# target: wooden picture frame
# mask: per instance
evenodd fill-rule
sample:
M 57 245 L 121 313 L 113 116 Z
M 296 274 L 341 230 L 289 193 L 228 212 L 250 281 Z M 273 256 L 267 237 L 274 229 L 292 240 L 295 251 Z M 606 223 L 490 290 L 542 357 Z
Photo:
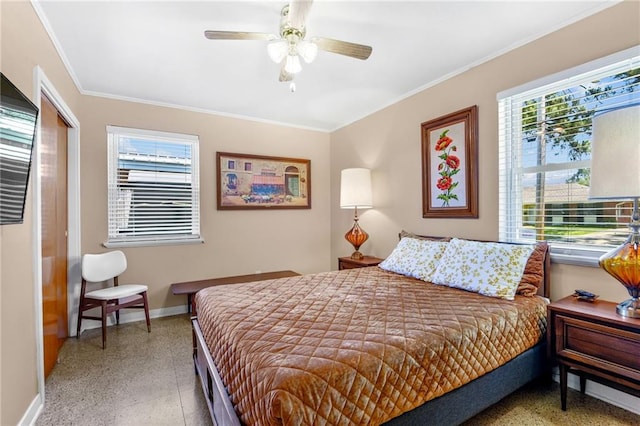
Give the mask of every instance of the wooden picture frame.
M 310 160 L 304 159 L 243 154 L 223 152 L 216 152 L 217 190 L 217 210 L 271 209 L 311 209 L 311 181 Z
M 477 142 L 478 128 L 477 105 L 455 112 L 421 124 L 422 150 L 422 178 L 423 218 L 478 218 L 478 163 Z

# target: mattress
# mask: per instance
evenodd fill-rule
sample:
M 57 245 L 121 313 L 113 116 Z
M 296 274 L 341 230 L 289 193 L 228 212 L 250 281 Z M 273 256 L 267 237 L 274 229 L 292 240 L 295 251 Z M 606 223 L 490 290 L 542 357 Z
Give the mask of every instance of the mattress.
M 513 302 L 428 283 L 373 267 L 368 267 L 235 285 L 211 287 L 197 293 L 198 321 L 211 354 L 240 420 L 246 425 L 355 424 L 378 425 L 497 368 L 539 342 L 546 333 L 546 300 L 540 297 L 517 296 Z

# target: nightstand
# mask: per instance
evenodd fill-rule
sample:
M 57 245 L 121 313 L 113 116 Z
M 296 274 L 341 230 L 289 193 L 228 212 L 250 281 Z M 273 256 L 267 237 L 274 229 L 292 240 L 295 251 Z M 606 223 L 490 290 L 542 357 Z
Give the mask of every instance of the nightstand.
M 373 266 L 375 266 L 382 262 L 384 259 L 379 258 L 371 256 L 364 256 L 363 259 L 357 260 L 350 257 L 339 257 L 339 270 L 358 268 Z
M 567 375 L 570 371 L 580 377 L 580 390 L 584 394 L 587 379 L 592 380 L 631 394 L 640 398 L 640 319 L 628 318 L 617 315 L 616 310 L 617 303 L 597 300 L 591 303 L 569 296 L 548 305 L 548 348 L 550 357 L 559 364 L 560 374 L 561 402 L 562 410 L 566 410 L 567 384 Z

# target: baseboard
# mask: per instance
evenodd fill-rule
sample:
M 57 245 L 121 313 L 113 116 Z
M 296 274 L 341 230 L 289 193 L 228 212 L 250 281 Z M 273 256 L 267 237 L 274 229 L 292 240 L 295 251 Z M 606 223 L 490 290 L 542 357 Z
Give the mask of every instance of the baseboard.
M 150 318 L 157 318 L 183 314 L 187 312 L 187 305 L 180 305 L 165 308 L 153 309 L 149 311 Z M 145 316 L 143 310 L 139 310 L 121 310 L 120 317 L 120 324 L 141 321 L 145 321 Z M 83 319 L 81 331 L 102 327 L 100 321 Z M 116 324 L 114 315 L 112 313 L 107 320 L 107 325 L 110 326 Z
M 587 379 L 586 394 L 593 397 L 636 414 L 640 415 L 640 398 Z M 580 389 L 579 377 L 569 372 L 568 379 L 568 387 L 579 391 Z M 553 377 L 556 382 L 559 382 L 559 374 L 557 368 L 554 370 Z
M 17 424 L 19 426 L 33 426 L 42 411 L 44 407 L 43 399 L 41 394 L 37 394 L 20 420 Z

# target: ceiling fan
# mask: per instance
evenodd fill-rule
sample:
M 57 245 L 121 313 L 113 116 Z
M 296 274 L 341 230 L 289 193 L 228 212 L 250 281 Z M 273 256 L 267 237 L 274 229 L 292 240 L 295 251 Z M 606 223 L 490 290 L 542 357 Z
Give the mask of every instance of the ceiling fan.
M 327 38 L 321 37 L 313 37 L 305 40 L 306 32 L 306 19 L 313 1 L 303 0 L 291 0 L 290 4 L 283 7 L 281 14 L 279 36 L 270 33 L 207 30 L 204 34 L 206 38 L 213 40 L 268 40 L 267 50 L 270 57 L 274 62 L 281 64 L 279 81 L 284 82 L 292 81 L 295 75 L 302 70 L 300 57 L 307 63 L 311 63 L 316 57 L 318 49 L 359 59 L 366 60 L 372 52 L 372 47 L 365 45 Z

